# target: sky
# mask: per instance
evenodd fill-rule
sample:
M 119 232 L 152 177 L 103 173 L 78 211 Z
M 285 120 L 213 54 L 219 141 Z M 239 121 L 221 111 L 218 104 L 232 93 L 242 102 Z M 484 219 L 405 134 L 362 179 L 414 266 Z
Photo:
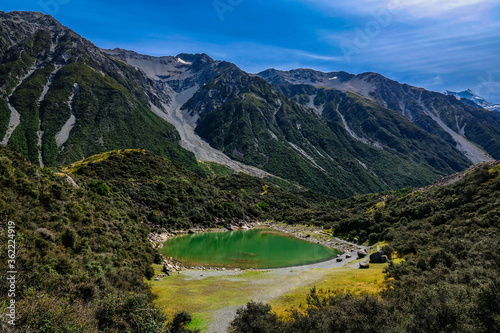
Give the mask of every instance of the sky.
M 0 11 L 23 10 L 40 11 L 50 15 L 101 48 L 123 48 L 154 56 L 175 55 L 182 53 L 206 53 L 215 59 L 233 62 L 247 72 L 256 73 L 271 68 L 286 70 L 297 68 L 310 68 L 328 72 L 341 70 L 355 74 L 366 72 L 376 72 L 397 81 L 436 91 L 471 89 L 479 95 L 495 103 L 500 103 L 500 0 L 230 0 L 167 0 L 161 1 L 95 0 L 2 0 Z

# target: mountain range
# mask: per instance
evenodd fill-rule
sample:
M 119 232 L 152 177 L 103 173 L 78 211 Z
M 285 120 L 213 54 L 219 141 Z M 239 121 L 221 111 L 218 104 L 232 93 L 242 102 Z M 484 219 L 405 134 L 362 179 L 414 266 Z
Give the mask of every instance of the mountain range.
M 455 97 L 465 103 L 474 106 L 478 106 L 485 109 L 489 111 L 493 111 L 500 112 L 500 104 L 495 104 L 484 99 L 476 94 L 472 90 L 468 89 L 467 90 L 459 92 L 447 91 L 443 92 L 447 95 L 450 95 Z
M 311 189 L 340 197 L 412 186 L 423 186 L 444 175 L 460 171 L 475 163 L 500 158 L 500 115 L 463 102 L 454 97 L 396 82 L 375 73 L 351 74 L 344 72 L 325 73 L 307 69 L 284 71 L 270 69 L 257 74 L 249 74 L 230 62 L 215 60 L 205 54 L 180 54 L 176 56 L 153 57 L 122 49 L 102 50 L 47 15 L 30 12 L 0 12 L 0 137 L 2 143 L 23 154 L 31 161 L 42 166 L 65 165 L 104 151 L 127 148 L 144 148 L 175 161 L 203 176 L 205 172 L 197 160 L 221 163 L 235 170 L 263 177 L 273 175 Z

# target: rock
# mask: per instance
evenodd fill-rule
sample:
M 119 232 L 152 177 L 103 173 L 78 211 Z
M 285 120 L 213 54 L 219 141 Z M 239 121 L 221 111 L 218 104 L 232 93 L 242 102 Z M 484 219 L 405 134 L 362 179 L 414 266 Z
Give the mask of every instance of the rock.
M 359 268 L 362 269 L 368 269 L 369 267 L 369 263 L 367 262 L 360 262 L 359 264 Z
M 238 230 L 238 227 L 237 227 L 233 225 L 229 224 L 230 225 L 226 225 L 226 229 L 230 231 L 233 231 Z
M 367 253 L 365 250 L 358 250 L 357 252 L 357 256 L 358 258 L 362 258 L 366 257 Z
M 75 189 L 79 189 L 80 188 L 79 186 L 72 177 L 64 173 L 57 173 L 55 174 L 61 177 L 64 177 L 67 184 L 68 184 Z
M 370 262 L 373 263 L 385 263 L 388 261 L 388 257 L 385 255 L 384 255 L 382 251 L 377 251 L 370 255 Z

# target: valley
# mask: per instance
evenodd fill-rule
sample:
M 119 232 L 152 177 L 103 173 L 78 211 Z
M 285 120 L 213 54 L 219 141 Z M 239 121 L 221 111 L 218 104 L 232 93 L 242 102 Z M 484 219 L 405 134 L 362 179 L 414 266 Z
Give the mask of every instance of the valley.
M 226 265 L 224 270 L 212 265 L 170 272 L 170 276 L 165 276 L 151 283 L 152 289 L 159 297 L 155 302 L 166 310 L 167 314 L 173 315 L 179 311 L 188 310 L 193 316 L 193 324 L 189 327 L 202 329 L 207 332 L 226 332 L 232 319 L 236 316 L 236 309 L 251 301 L 271 303 L 284 308 L 290 306 L 289 298 L 293 296 L 298 300 L 293 304 L 298 306 L 310 289 L 315 286 L 323 289 L 352 291 L 358 293 L 366 292 L 375 293 L 384 286 L 383 269 L 388 265 L 374 264 L 371 271 L 358 269 L 356 249 L 373 250 L 365 247 L 335 239 L 321 229 L 300 225 L 291 226 L 284 224 L 265 223 L 257 228 L 268 227 L 287 232 L 288 235 L 314 243 L 319 243 L 347 250 L 341 257 L 343 261 L 337 261 L 336 257 L 319 263 L 280 268 L 243 270 Z M 155 266 L 155 273 L 162 275 L 161 266 Z M 162 249 L 166 256 L 170 255 L 168 249 Z M 316 251 L 312 250 L 310 255 L 317 257 Z M 263 247 L 271 253 L 276 253 L 271 249 Z M 203 248 L 210 248 L 209 243 Z
M 105 50 L 50 16 L 39 12 L 0 12 L 0 272 L 16 272 L 15 296 L 11 296 L 12 285 L 0 283 L 0 331 L 8 333 L 26 332 L 235 333 L 369 332 L 378 333 L 500 332 L 500 115 L 495 105 L 469 91 L 443 94 L 396 81 L 375 72 L 321 71 L 303 68 L 287 70 L 269 69 L 255 73 L 241 69 L 238 64 L 212 58 L 204 53 L 180 53 L 174 56 L 151 56 L 119 48 Z M 15 327 L 7 322 L 15 300 Z M 9 241 L 15 235 L 16 253 L 9 252 Z
M 272 69 L 251 75 L 231 63 L 214 59 L 205 54 L 180 54 L 173 56 L 154 57 L 122 49 L 101 49 L 53 19 L 42 14 L 16 12 L 3 14 L 2 40 L 8 48 L 0 54 L 3 75 L 0 79 L 0 90 L 14 112 L 0 124 L 4 144 L 25 155 L 30 161 L 52 167 L 71 163 L 98 153 L 115 149 L 144 148 L 162 156 L 178 161 L 190 170 L 202 174 L 195 160 L 220 163 L 235 171 L 262 177 L 273 175 L 297 185 L 340 198 L 413 186 L 424 186 L 448 174 L 461 171 L 475 163 L 500 157 L 500 114 L 480 109 L 449 96 L 402 84 L 375 73 L 350 74 L 345 72 L 326 73 L 307 69 L 284 71 Z M 10 31 L 19 30 L 23 31 L 12 40 Z M 20 21 L 29 28 L 20 30 Z M 28 99 L 36 99 L 40 103 L 30 103 Z
M 136 308 L 148 309 L 141 318 L 142 325 L 156 325 L 170 318 L 167 324 L 172 326 L 180 320 L 186 325 L 194 319 L 190 327 L 214 330 L 238 326 L 244 314 L 250 311 L 264 331 L 279 329 L 299 331 L 295 326 L 313 319 L 314 326 L 328 322 L 333 317 L 322 313 L 335 310 L 337 323 L 375 325 L 385 332 L 396 326 L 438 325 L 436 321 L 443 316 L 449 325 L 460 327 L 470 321 L 484 332 L 492 330 L 496 306 L 483 313 L 483 302 L 495 302 L 497 276 L 498 208 L 499 173 L 498 162 L 485 162 L 429 187 L 365 195 L 342 200 L 319 196 L 297 188 L 287 189 L 276 184 L 272 178 L 256 178 L 241 173 L 206 180 L 179 165 L 143 150 L 121 150 L 94 156 L 63 169 L 60 177 L 47 168 L 42 169 L 6 148 L 1 148 L 0 206 L 10 221 L 33 221 L 27 224 L 19 223 L 19 235 L 30 240 L 17 260 L 30 263 L 29 270 L 19 267 L 27 278 L 19 287 L 21 324 L 42 327 L 47 320 L 59 330 L 72 329 L 98 332 L 113 327 L 133 327 L 137 315 Z M 390 255 L 402 258 L 385 265 L 371 263 L 368 270 L 351 267 L 349 261 L 356 257 L 288 268 L 241 271 L 215 269 L 171 271 L 171 276 L 153 280 L 161 271 L 162 256 L 152 247 L 148 234 L 166 231 L 213 228 L 265 220 L 275 220 L 270 226 L 334 246 L 352 250 L 354 246 L 374 246 L 382 240 L 381 249 Z M 468 302 L 460 302 L 460 313 L 469 313 L 466 317 L 442 312 L 438 317 L 422 315 L 413 307 L 423 301 L 433 311 L 445 311 L 463 297 L 464 288 L 473 295 Z M 379 311 L 387 311 L 386 324 L 358 317 Z M 441 287 L 444 304 L 434 304 L 436 280 Z M 48 299 L 55 298 L 67 308 L 63 317 Z M 34 298 L 28 288 L 35 288 L 47 296 Z M 43 314 L 35 309 L 43 309 L 44 322 L 40 322 L 31 313 Z M 360 312 L 341 313 L 353 307 L 366 307 Z M 72 304 L 64 303 L 65 294 L 76 300 Z M 83 303 L 90 315 L 81 318 Z M 147 297 L 150 290 L 157 295 L 156 301 Z M 291 306 L 300 307 L 300 312 L 287 311 Z M 190 319 L 177 313 L 188 310 Z M 125 308 L 124 301 L 135 305 Z M 258 301 L 271 302 L 269 307 Z M 119 310 L 119 317 L 110 314 Z M 263 321 L 258 316 L 271 318 Z

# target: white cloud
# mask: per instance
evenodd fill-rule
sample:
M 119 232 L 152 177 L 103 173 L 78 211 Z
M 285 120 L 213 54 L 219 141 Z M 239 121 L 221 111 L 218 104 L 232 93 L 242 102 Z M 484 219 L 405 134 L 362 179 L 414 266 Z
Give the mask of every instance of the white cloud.
M 464 17 L 474 18 L 475 14 L 480 16 L 484 14 L 487 8 L 495 3 L 495 1 L 489 0 L 414 0 L 394 0 L 395 3 L 399 1 L 399 8 L 418 18 L 425 17 L 439 18 L 443 16 L 448 16 L 448 14 L 468 14 Z
M 400 13 L 409 15 L 414 18 L 437 18 L 448 19 L 450 16 L 458 20 L 464 20 L 476 19 L 487 14 L 489 9 L 498 4 L 498 0 L 381 0 L 360 0 L 345 2 L 326 0 L 304 0 L 306 2 L 324 7 L 342 9 L 353 14 L 370 14 L 377 11 L 384 10 L 388 10 L 394 14 Z
M 319 60 L 337 62 L 341 62 L 345 61 L 344 57 L 340 56 L 339 57 L 329 56 L 324 55 L 316 54 L 300 51 L 295 51 L 297 56 L 310 58 L 311 59 L 315 59 Z

